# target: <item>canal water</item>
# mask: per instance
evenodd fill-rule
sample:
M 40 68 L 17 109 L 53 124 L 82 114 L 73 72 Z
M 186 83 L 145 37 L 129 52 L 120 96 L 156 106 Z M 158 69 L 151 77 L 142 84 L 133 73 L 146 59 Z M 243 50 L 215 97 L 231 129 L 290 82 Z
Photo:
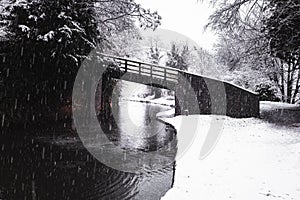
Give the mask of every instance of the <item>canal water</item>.
M 144 169 L 136 173 L 117 170 L 102 163 L 93 157 L 84 146 L 78 136 L 74 135 L 66 130 L 66 132 L 57 137 L 52 137 L 50 133 L 45 132 L 34 134 L 44 136 L 6 138 L 2 138 L 0 142 L 0 199 L 3 200 L 49 200 L 63 200 L 67 199 L 72 200 L 107 200 L 120 200 L 133 199 L 154 200 L 159 199 L 171 188 L 174 181 L 175 163 L 162 164 L 159 168 L 151 168 L 151 165 L 146 164 Z M 144 152 L 151 152 L 158 151 L 167 145 L 171 146 L 167 152 L 159 155 L 174 157 L 176 154 L 176 147 L 169 145 L 170 141 L 176 137 L 175 132 L 172 128 L 156 120 L 155 116 L 159 112 L 168 110 L 171 107 L 121 100 L 118 105 L 117 112 L 112 114 L 115 120 L 107 119 L 100 122 L 104 127 L 118 127 L 115 129 L 106 129 L 105 134 L 110 141 L 124 149 L 136 152 L 140 151 Z M 160 162 L 159 156 L 155 162 Z M 22 135 L 22 131 L 18 134 Z

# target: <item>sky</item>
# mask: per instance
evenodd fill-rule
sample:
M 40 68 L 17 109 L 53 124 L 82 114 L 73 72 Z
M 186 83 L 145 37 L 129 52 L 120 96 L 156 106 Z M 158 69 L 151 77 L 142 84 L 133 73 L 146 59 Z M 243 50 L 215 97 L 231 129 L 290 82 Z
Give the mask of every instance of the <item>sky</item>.
M 149 8 L 153 11 L 158 11 L 162 18 L 162 25 L 159 27 L 161 28 L 170 30 L 175 31 L 188 37 L 193 40 L 197 43 L 203 48 L 208 50 L 212 50 L 213 46 L 217 39 L 215 34 L 208 30 L 204 32 L 204 26 L 208 23 L 208 18 L 213 11 L 213 7 L 205 3 L 197 2 L 197 0 L 137 0 L 145 9 Z

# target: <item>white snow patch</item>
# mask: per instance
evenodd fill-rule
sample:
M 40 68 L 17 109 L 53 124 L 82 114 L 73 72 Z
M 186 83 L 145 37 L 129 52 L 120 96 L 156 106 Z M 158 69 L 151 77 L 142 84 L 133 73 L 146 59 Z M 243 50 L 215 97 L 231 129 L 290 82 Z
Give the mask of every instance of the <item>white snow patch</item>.
M 209 115 L 205 116 L 197 115 L 192 115 L 188 116 L 179 116 L 172 118 L 164 118 L 163 120 L 174 125 L 177 130 L 177 136 L 179 143 L 187 134 L 191 134 L 192 127 L 185 129 L 182 128 L 184 121 L 194 121 L 194 129 L 197 130 L 197 135 L 189 149 L 185 153 L 176 163 L 175 179 L 174 186 L 162 199 L 164 200 L 185 199 L 193 200 L 204 199 L 234 199 L 238 200 L 243 199 L 249 200 L 282 199 L 300 199 L 300 128 L 292 127 L 288 128 L 274 125 L 259 119 L 250 118 L 248 119 L 235 119 L 227 117 Z M 225 119 L 224 123 L 222 135 L 217 145 L 210 155 L 203 160 L 199 160 L 199 156 L 200 150 L 213 118 Z M 178 145 L 178 151 L 185 147 Z
M 150 94 L 149 88 L 145 85 L 140 84 L 131 82 L 123 81 L 122 89 L 122 93 L 121 95 L 123 100 L 135 101 L 140 102 L 150 103 L 163 105 L 170 106 L 175 106 L 175 97 L 171 95 L 167 95 L 167 90 L 162 89 L 162 97 L 158 98 L 155 98 L 155 94 L 151 95 Z
M 37 16 L 33 15 L 31 15 L 27 18 L 29 19 L 33 19 L 31 20 L 37 21 Z
M 55 34 L 55 32 L 54 31 L 50 31 L 44 35 L 38 35 L 37 38 L 38 40 L 42 40 L 46 42 L 47 42 L 53 39 Z
M 28 26 L 24 25 L 18 25 L 18 26 L 21 30 L 21 31 L 26 33 L 30 31 L 30 28 Z
M 166 111 L 160 112 L 156 114 L 156 117 L 161 118 L 165 118 L 174 117 L 175 113 L 175 108 L 172 108 Z
M 123 100 L 135 101 L 140 102 L 150 103 L 163 105 L 168 106 L 173 106 L 175 105 L 175 101 L 173 97 L 174 96 L 166 96 L 159 98 L 154 99 L 154 95 L 150 95 L 152 96 L 148 96 L 144 98 L 139 97 L 135 96 L 134 96 L 127 98 L 123 98 Z

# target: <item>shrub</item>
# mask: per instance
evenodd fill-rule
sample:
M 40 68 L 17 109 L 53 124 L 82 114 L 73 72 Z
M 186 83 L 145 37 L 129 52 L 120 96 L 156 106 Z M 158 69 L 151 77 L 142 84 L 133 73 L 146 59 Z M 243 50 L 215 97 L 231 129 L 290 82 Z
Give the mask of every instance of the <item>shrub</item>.
M 259 95 L 259 100 L 262 101 L 278 101 L 276 102 L 280 101 L 280 98 L 276 96 L 277 92 L 277 89 L 273 87 L 273 86 L 268 83 L 262 83 L 258 85 L 256 85 L 256 90 L 255 90 Z

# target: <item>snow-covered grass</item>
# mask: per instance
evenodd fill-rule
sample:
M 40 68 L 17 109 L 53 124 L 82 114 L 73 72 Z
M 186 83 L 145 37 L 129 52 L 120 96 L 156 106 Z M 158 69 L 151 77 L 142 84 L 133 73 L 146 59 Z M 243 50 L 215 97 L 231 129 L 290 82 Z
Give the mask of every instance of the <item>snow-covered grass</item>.
M 260 109 L 263 111 L 267 111 L 281 109 L 300 109 L 300 105 L 284 103 L 280 102 L 263 101 L 261 101 L 260 104 Z
M 181 199 L 194 200 L 203 199 L 208 200 L 212 199 L 221 200 L 225 199 L 248 200 L 260 200 L 284 199 L 295 200 L 300 199 L 300 128 L 292 126 L 278 125 L 268 122 L 264 119 L 246 118 L 248 119 L 234 119 L 229 117 L 208 115 L 191 115 L 189 116 L 179 116 L 171 118 L 160 118 L 165 121 L 174 125 L 177 130 L 177 136 L 179 143 L 187 134 L 191 134 L 192 127 L 185 129 L 180 128 L 184 120 L 193 122 L 196 127 L 197 135 L 189 149 L 177 161 L 176 166 L 174 187 L 168 191 L 162 199 L 167 200 Z M 207 132 L 213 119 L 224 120 L 221 137 L 211 154 L 201 161 L 199 158 L 200 150 Z M 275 103 L 263 102 L 261 107 L 268 107 L 269 110 L 276 109 L 278 105 L 283 109 L 291 106 Z M 179 145 L 179 150 L 184 147 Z
M 261 118 L 262 118 L 271 123 L 277 124 L 278 125 L 285 126 L 290 127 L 288 126 L 300 127 L 300 105 L 290 104 L 278 102 L 272 102 L 264 101 L 260 103 L 260 108 L 261 114 L 260 112 Z

